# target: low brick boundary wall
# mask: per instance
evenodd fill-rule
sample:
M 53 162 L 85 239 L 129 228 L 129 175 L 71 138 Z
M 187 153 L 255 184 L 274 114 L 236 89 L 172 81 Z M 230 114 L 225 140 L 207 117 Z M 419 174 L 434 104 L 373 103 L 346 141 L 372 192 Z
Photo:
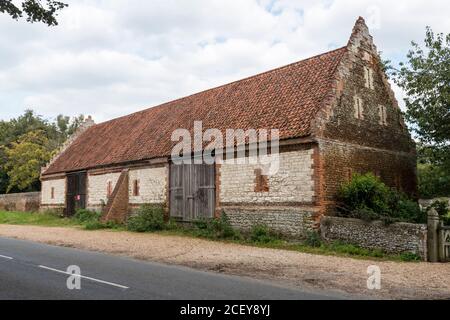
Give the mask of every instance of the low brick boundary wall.
M 229 219 L 232 226 L 243 231 L 250 231 L 253 225 L 264 224 L 274 231 L 291 238 L 304 238 L 307 232 L 313 229 L 315 211 L 306 209 L 293 207 L 291 208 L 269 207 L 224 207 L 222 209 Z
M 40 206 L 41 192 L 30 192 L 28 193 L 4 194 L 0 195 L 0 210 L 9 211 L 21 211 L 26 212 L 35 211 L 39 211 Z
M 386 225 L 380 221 L 367 222 L 359 219 L 326 216 L 321 219 L 321 236 L 326 240 L 341 241 L 357 245 L 363 248 L 372 249 L 381 249 L 385 252 L 395 254 L 407 252 L 415 253 L 425 260 L 427 256 L 427 227 L 425 224 L 397 223 Z

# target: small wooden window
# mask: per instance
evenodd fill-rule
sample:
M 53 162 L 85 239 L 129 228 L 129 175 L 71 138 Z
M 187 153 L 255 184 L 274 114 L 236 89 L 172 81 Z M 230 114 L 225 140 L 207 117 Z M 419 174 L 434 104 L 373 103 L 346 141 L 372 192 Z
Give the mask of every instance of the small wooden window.
M 355 118 L 360 119 L 364 119 L 363 110 L 363 103 L 362 99 L 358 96 L 354 96 L 354 114 Z
M 112 194 L 113 190 L 112 189 L 112 181 L 108 181 L 107 184 L 107 197 L 109 198 Z
M 51 187 L 51 199 L 54 199 L 55 197 L 55 188 L 53 187 Z
M 133 180 L 133 196 L 138 196 L 140 195 L 140 191 L 139 180 L 135 179 L 137 180 Z
M 380 104 L 378 108 L 379 120 L 379 124 L 382 125 L 387 125 L 387 111 L 385 106 L 381 105 Z
M 256 169 L 254 170 L 255 174 L 255 186 L 254 191 L 257 192 L 269 192 L 268 179 L 267 175 L 263 175 L 261 169 Z

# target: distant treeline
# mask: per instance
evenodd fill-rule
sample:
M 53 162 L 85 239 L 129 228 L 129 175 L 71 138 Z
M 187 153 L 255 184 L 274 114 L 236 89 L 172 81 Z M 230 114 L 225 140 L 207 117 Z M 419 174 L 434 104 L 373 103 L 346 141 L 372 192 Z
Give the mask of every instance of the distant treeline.
M 77 129 L 80 124 L 84 122 L 84 116 L 80 115 L 72 118 L 63 115 L 59 115 L 52 121 L 45 119 L 31 110 L 26 110 L 23 115 L 8 121 L 0 120 L 0 194 L 13 192 L 38 191 L 40 188 L 39 176 L 41 167 L 45 165 L 51 158 L 53 154 L 72 133 Z

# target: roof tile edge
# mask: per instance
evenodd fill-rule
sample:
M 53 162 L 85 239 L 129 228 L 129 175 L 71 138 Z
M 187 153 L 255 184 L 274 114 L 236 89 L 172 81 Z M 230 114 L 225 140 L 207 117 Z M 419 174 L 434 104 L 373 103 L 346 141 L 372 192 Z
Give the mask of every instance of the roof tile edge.
M 58 148 L 54 155 L 49 162 L 45 166 L 41 168 L 41 176 L 45 175 L 45 171 L 71 146 L 78 137 L 85 132 L 91 127 L 95 125 L 95 123 L 91 116 L 89 115 L 85 120 L 77 129 L 73 134 L 68 137 L 68 138 L 59 149 Z

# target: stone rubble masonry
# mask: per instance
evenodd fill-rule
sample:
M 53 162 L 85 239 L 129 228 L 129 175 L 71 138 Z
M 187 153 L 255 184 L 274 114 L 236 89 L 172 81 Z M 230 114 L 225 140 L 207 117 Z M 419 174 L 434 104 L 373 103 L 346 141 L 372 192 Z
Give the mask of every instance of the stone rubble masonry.
M 0 195 L 0 210 L 11 211 L 18 211 L 23 212 L 38 211 L 40 207 L 40 203 L 41 193 L 39 192 L 31 192 L 27 193 L 5 194 Z
M 165 204 L 167 196 L 167 176 L 168 170 L 166 165 L 157 167 L 138 169 L 131 169 L 129 173 L 129 182 L 128 187 L 130 208 L 137 207 L 142 204 Z M 87 209 L 99 211 L 108 202 L 107 189 L 108 182 L 112 182 L 112 188 L 114 189 L 120 176 L 120 172 L 111 172 L 102 174 L 88 174 L 87 189 Z M 66 182 L 66 178 L 60 178 L 56 179 L 42 181 L 41 206 L 41 210 L 64 207 L 65 206 Z M 133 196 L 133 180 L 139 180 L 140 191 L 139 196 Z M 54 199 L 51 199 L 51 192 L 52 186 L 54 189 Z
M 112 182 L 112 189 L 113 191 L 120 176 L 120 172 L 116 172 L 112 173 L 108 173 L 99 175 L 88 175 L 88 180 L 87 185 L 88 195 L 87 208 L 93 210 L 97 210 L 101 209 L 101 205 L 107 203 L 108 199 L 107 188 L 108 182 Z
M 427 253 L 427 227 L 425 224 L 397 223 L 386 225 L 380 221 L 367 222 L 359 219 L 326 216 L 321 219 L 321 235 L 325 240 L 332 241 L 340 241 L 353 244 L 363 248 L 372 249 L 381 249 L 387 253 L 396 254 L 408 252 L 415 253 L 426 261 Z
M 163 204 L 166 202 L 167 192 L 167 175 L 168 173 L 167 166 L 159 166 L 157 167 L 134 169 L 130 169 L 129 174 L 128 193 L 129 191 L 129 204 L 131 209 L 143 204 Z M 88 175 L 88 209 L 95 210 L 101 210 L 101 205 L 106 204 L 108 200 L 107 193 L 107 184 L 111 180 L 113 191 L 120 176 L 120 172 L 112 172 L 114 173 L 109 173 L 93 175 Z M 139 180 L 139 196 L 133 196 L 133 180 Z
M 129 177 L 129 196 L 130 204 L 154 204 L 163 203 L 166 201 L 167 191 L 167 177 L 168 171 L 166 166 L 161 167 L 149 168 L 142 169 L 130 170 Z M 139 196 L 133 196 L 133 180 L 139 180 Z
M 295 239 L 305 238 L 309 230 L 310 232 L 313 228 L 314 219 L 313 218 L 315 214 L 314 209 L 310 208 L 292 207 L 258 207 L 224 207 L 223 211 L 227 216 L 232 226 L 245 232 L 249 232 L 253 226 L 261 224 L 267 226 L 272 230 L 285 236 Z
M 313 149 L 307 149 L 280 153 L 280 167 L 278 172 L 273 175 L 268 176 L 268 192 L 255 192 L 255 170 L 261 167 L 257 164 L 228 164 L 225 162 L 219 167 L 220 173 L 220 205 L 228 203 L 245 203 L 258 204 L 295 202 L 312 203 L 314 199 L 313 158 Z
M 65 205 L 66 189 L 66 181 L 65 177 L 60 179 L 50 180 L 46 180 L 42 181 L 41 202 L 42 205 Z M 53 200 L 51 196 L 52 188 L 54 188 L 54 197 Z

